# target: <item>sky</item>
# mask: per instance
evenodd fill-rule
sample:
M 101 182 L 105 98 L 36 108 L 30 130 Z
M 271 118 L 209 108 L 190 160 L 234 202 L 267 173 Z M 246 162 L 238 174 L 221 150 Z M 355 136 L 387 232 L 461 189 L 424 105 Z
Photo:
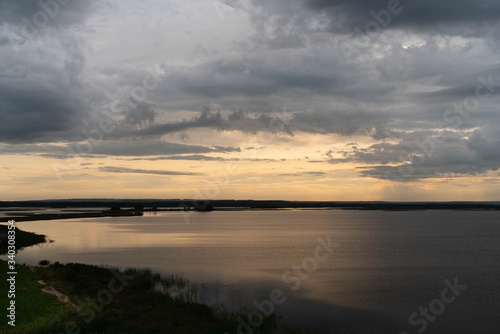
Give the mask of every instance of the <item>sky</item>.
M 36 1 L 0 0 L 0 200 L 24 200 L 73 198 L 236 199 L 332 200 L 345 201 L 500 201 L 500 2 L 495 0 L 187 0 L 46 0 Z

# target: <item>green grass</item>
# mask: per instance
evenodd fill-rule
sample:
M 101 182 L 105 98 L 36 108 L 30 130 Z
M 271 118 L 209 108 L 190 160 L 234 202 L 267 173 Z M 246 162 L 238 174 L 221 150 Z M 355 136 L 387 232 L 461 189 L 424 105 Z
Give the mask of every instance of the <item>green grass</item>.
M 56 296 L 41 291 L 42 286 L 37 281 L 39 275 L 26 266 L 16 265 L 16 288 L 15 297 L 16 315 L 16 325 L 14 328 L 6 323 L 10 320 L 6 316 L 7 309 L 10 305 L 10 300 L 7 295 L 9 288 L 8 284 L 4 284 L 7 278 L 8 267 L 6 261 L 0 261 L 0 278 L 3 282 L 0 285 L 0 306 L 1 311 L 0 333 L 49 333 L 56 323 L 64 323 L 75 315 L 75 309 L 59 301 Z M 45 236 L 23 231 L 16 228 L 16 251 L 46 241 Z M 7 235 L 8 227 L 5 225 L 0 225 L 0 254 L 7 254 Z
M 6 309 L 9 305 L 9 299 L 6 298 L 8 291 L 8 286 L 5 284 L 0 285 L 0 294 L 2 297 L 0 300 L 0 308 L 2 311 L 2 322 L 0 326 L 0 333 L 50 333 L 46 331 L 53 327 L 59 316 L 60 322 L 64 322 L 76 313 L 67 305 L 59 301 L 56 296 L 41 291 L 42 286 L 36 282 L 36 273 L 30 270 L 29 267 L 17 265 L 15 301 L 16 311 L 16 326 L 13 327 L 7 324 Z M 2 272 L 2 281 L 5 281 L 8 269 L 6 261 L 0 261 L 0 272 Z
M 181 334 L 196 333 L 234 333 L 237 325 L 236 318 L 226 313 L 221 313 L 210 307 L 196 302 L 196 289 L 186 280 L 175 276 L 163 277 L 148 270 L 136 270 L 130 269 L 125 272 L 126 276 L 131 278 L 119 293 L 112 294 L 112 301 L 108 304 L 98 302 L 97 298 L 99 291 L 110 291 L 109 284 L 115 278 L 108 268 L 79 264 L 55 264 L 44 268 L 40 267 L 36 270 L 39 277 L 52 284 L 60 291 L 68 295 L 78 305 L 83 304 L 85 300 L 94 299 L 98 303 L 93 312 L 90 307 L 82 308 L 74 321 L 87 333 L 177 333 Z M 267 330 L 275 324 L 270 320 L 262 329 Z M 115 280 L 115 288 L 119 288 L 120 284 Z

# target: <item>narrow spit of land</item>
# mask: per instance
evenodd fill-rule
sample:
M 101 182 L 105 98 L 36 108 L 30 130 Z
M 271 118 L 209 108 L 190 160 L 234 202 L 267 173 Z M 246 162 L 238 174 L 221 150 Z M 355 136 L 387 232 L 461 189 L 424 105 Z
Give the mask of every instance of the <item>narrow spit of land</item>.
M 30 213 L 22 215 L 16 216 L 9 216 L 5 217 L 9 220 L 13 220 L 19 222 L 49 220 L 71 219 L 88 218 L 113 217 L 142 216 L 143 215 L 143 211 L 125 210 L 118 210 L 114 211 L 110 210 L 106 210 L 99 212 L 89 212 L 67 213 Z
M 23 248 L 31 246 L 37 244 L 43 243 L 47 241 L 45 236 L 33 233 L 20 230 L 16 228 L 16 250 L 20 250 Z M 8 247 L 8 225 L 0 225 L 0 255 L 7 253 Z M 10 217 L 8 220 L 12 220 Z

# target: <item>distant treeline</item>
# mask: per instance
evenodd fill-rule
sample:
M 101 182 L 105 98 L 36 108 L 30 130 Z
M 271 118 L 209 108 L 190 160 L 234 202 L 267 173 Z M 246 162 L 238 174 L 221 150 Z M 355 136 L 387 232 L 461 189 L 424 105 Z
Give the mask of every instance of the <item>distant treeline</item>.
M 320 201 L 292 201 L 270 200 L 207 200 L 185 199 L 153 200 L 151 199 L 70 199 L 66 200 L 13 201 L 9 201 L 0 202 L 0 207 L 18 207 L 71 208 L 114 207 L 131 208 L 140 206 L 146 209 L 158 208 L 198 208 L 202 209 L 208 207 L 215 209 L 220 208 L 249 209 L 279 209 L 302 208 L 331 208 L 361 210 L 500 210 L 500 202 L 385 202 L 381 201 L 377 202 Z

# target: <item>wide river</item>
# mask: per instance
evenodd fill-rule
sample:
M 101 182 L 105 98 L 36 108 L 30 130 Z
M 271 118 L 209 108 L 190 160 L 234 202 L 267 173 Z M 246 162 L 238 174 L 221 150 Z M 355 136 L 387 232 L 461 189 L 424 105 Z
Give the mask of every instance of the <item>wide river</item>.
M 176 273 L 201 286 L 201 297 L 205 303 L 221 303 L 231 310 L 247 309 L 248 314 L 264 313 L 272 307 L 283 319 L 283 324 L 323 330 L 330 333 L 349 333 L 352 329 L 359 333 L 424 333 L 500 333 L 500 212 L 488 211 L 371 211 L 337 210 L 270 210 L 263 211 L 166 212 L 147 213 L 142 217 L 127 217 L 24 222 L 16 224 L 21 229 L 46 235 L 55 242 L 24 249 L 17 254 L 17 263 L 35 264 L 44 259 L 66 263 L 75 262 L 118 267 L 148 268 L 165 274 Z M 246 324 L 241 333 L 250 333 Z

